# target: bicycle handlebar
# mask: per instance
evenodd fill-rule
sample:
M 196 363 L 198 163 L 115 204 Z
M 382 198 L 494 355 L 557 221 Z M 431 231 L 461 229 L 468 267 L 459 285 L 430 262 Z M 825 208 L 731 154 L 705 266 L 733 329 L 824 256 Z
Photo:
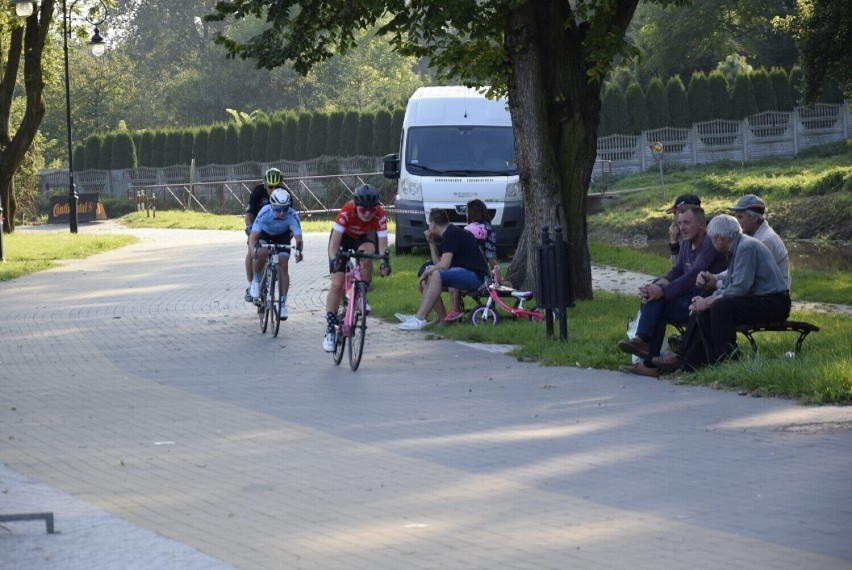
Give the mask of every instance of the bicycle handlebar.
M 358 250 L 346 250 L 340 249 L 337 253 L 336 257 L 342 260 L 355 259 L 359 260 L 365 258 L 389 261 L 389 252 L 385 252 L 384 254 L 379 254 L 369 253 Z
M 295 248 L 291 247 L 293 246 L 283 244 L 267 243 L 258 243 L 257 248 L 264 248 L 270 251 L 274 251 L 279 252 L 286 251 L 288 252 Z

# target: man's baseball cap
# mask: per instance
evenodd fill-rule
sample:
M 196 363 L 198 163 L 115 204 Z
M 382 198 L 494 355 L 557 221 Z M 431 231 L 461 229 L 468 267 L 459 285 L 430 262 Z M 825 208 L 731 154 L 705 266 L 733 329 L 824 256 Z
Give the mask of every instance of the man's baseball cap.
M 728 207 L 729 210 L 738 211 L 750 210 L 760 214 L 764 214 L 766 207 L 764 201 L 759 197 L 753 194 L 747 194 L 740 199 L 735 206 Z
M 666 210 L 666 214 L 671 214 L 675 212 L 680 206 L 686 204 L 690 204 L 699 206 L 701 205 L 701 201 L 699 197 L 695 195 L 689 194 L 684 194 L 686 195 L 681 195 L 676 198 L 673 206 Z

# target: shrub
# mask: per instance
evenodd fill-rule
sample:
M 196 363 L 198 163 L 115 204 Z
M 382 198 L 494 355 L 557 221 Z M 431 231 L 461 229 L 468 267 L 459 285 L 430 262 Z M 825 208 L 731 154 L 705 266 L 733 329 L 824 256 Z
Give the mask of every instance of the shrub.
M 195 154 L 195 136 L 193 130 L 189 129 L 184 129 L 181 133 L 179 156 L 179 163 L 190 165 Z
M 345 113 L 341 111 L 334 111 L 329 117 L 324 154 L 331 156 L 340 156 L 340 134 Z
M 357 142 L 359 115 L 358 111 L 350 111 L 345 114 L 342 125 L 340 136 L 340 152 L 341 156 L 353 156 L 357 154 Z
M 166 131 L 158 130 L 154 135 L 151 148 L 151 162 L 150 166 L 155 167 L 160 167 L 164 166 L 164 160 L 166 147 L 167 135 Z
M 136 168 L 138 164 L 137 162 L 136 151 L 133 140 L 129 132 L 127 130 L 116 133 L 112 141 L 112 147 L 111 168 L 120 170 Z
M 284 119 L 279 117 L 272 120 L 268 132 L 266 145 L 265 162 L 274 161 L 280 159 L 280 155 L 281 151 L 284 133 Z
M 181 164 L 181 143 L 183 136 L 181 132 L 176 130 L 172 130 L 166 133 L 165 147 L 163 154 L 163 161 L 162 166 L 165 167 Z
M 708 77 L 708 81 L 713 113 L 713 119 L 732 119 L 733 117 L 729 88 L 729 83 L 724 74 L 719 71 L 713 71 Z
M 360 113 L 359 116 L 357 133 L 356 138 L 356 154 L 366 156 L 372 155 L 374 146 L 373 141 L 373 127 L 375 115 L 371 113 Z
M 255 125 L 250 122 L 241 124 L 238 135 L 238 143 L 237 162 L 245 162 L 253 160 L 252 151 L 252 144 Z
M 613 134 L 626 134 L 630 132 L 630 127 L 625 96 L 618 84 L 610 82 L 607 87 L 602 100 L 599 133 L 600 136 L 605 136 Z
M 732 110 L 734 119 L 741 120 L 758 112 L 752 83 L 749 75 L 742 73 L 737 76 L 733 87 L 731 99 L 732 99 Z
M 209 164 L 208 151 L 210 129 L 207 127 L 203 127 L 198 129 L 195 135 L 194 148 L 194 153 L 197 167 Z
M 799 66 L 794 66 L 791 70 L 788 77 L 791 95 L 794 106 L 802 104 L 803 82 L 803 72 Z
M 648 111 L 649 121 L 650 128 L 668 127 L 670 123 L 668 111 L 668 103 L 665 88 L 660 77 L 654 77 L 649 83 L 648 87 L 645 94 L 646 107 Z
M 687 98 L 692 122 L 703 122 L 713 120 L 717 118 L 714 113 L 709 80 L 704 72 L 699 71 L 692 74 L 687 91 Z
M 328 132 L 328 126 L 329 118 L 327 113 L 318 112 L 313 115 L 311 122 L 306 153 L 308 158 L 314 158 L 323 154 L 325 150 L 325 144 Z
M 281 158 L 287 160 L 296 160 L 296 140 L 298 128 L 298 120 L 294 115 L 288 114 L 284 122 L 284 130 L 282 140 L 282 145 L 280 155 Z
M 689 107 L 686 95 L 686 90 L 680 77 L 675 75 L 669 78 L 665 86 L 669 112 L 670 126 L 682 128 L 690 126 L 692 122 L 690 118 Z
M 226 144 L 227 132 L 227 125 L 220 123 L 212 126 L 208 141 L 208 147 L 207 156 L 208 164 L 224 164 L 223 158 Z
M 112 145 L 115 135 L 111 133 L 105 136 L 102 140 L 100 146 L 100 151 L 97 168 L 101 170 L 108 170 L 111 168 L 112 152 Z
M 390 127 L 390 140 L 393 144 L 392 147 L 394 151 L 398 151 L 400 147 L 405 111 L 403 108 L 395 108 L 392 114 L 392 119 Z
M 393 144 L 389 142 L 388 137 L 392 118 L 391 113 L 387 110 L 383 109 L 376 112 L 373 127 L 373 148 L 371 154 L 375 156 L 383 156 L 393 150 Z
M 776 109 L 779 111 L 792 111 L 794 104 L 793 97 L 790 88 L 788 75 L 784 69 L 779 67 L 773 67 L 769 74 L 770 80 L 776 99 Z
M 141 133 L 139 147 L 137 148 L 138 158 L 138 166 L 153 166 L 152 159 L 152 147 L 154 139 L 154 132 L 150 130 L 146 130 Z
M 263 162 L 267 160 L 267 141 L 269 136 L 270 124 L 268 119 L 264 119 L 256 120 L 254 124 L 254 129 L 252 135 L 250 154 L 252 160 Z
M 235 123 L 231 122 L 226 127 L 225 139 L 221 159 L 221 164 L 234 164 L 239 162 L 239 128 Z
M 135 211 L 135 206 L 134 202 L 124 197 L 103 197 L 102 200 L 107 217 L 112 218 L 117 218 Z
M 758 112 L 768 111 L 777 109 L 777 103 L 772 83 L 768 72 L 765 68 L 761 68 L 749 75 L 750 77 L 754 91 L 755 102 L 757 107 Z
M 310 135 L 311 123 L 313 116 L 311 112 L 304 112 L 299 115 L 297 123 L 295 142 L 295 154 L 294 158 L 297 160 L 304 160 L 308 158 L 307 154 L 308 148 L 308 140 Z

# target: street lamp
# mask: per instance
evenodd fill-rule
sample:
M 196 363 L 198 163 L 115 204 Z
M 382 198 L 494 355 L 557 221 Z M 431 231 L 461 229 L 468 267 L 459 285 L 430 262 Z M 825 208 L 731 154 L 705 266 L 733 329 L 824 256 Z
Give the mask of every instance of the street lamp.
M 70 233 L 77 233 L 78 229 L 77 202 L 78 198 L 74 181 L 71 114 L 69 61 L 68 40 L 71 33 L 70 29 L 71 11 L 79 0 L 73 0 L 69 7 L 66 0 L 62 0 L 63 29 L 64 70 L 66 113 L 67 147 L 69 176 L 69 193 L 68 198 Z M 86 18 L 87 22 L 94 26 L 93 34 L 88 44 L 94 56 L 100 56 L 104 54 L 105 48 L 105 42 L 99 31 L 98 26 L 104 22 L 109 11 L 103 0 L 97 0 L 101 8 L 96 12 L 103 15 L 102 19 L 96 20 Z M 28 17 L 33 14 L 35 6 L 39 0 L 10 0 L 16 6 L 16 14 L 21 17 Z M 95 12 L 90 10 L 90 14 Z

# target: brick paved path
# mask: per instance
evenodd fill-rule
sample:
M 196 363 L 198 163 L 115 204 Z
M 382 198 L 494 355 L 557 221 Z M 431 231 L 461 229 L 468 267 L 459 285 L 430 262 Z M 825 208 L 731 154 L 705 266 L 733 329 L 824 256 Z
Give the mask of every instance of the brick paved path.
M 372 569 L 573 568 L 852 568 L 852 408 L 812 407 L 594 370 L 542 367 L 458 343 L 427 340 L 424 332 L 403 333 L 373 319 L 361 368 L 335 367 L 320 347 L 325 278 L 324 235 L 308 235 L 305 263 L 291 266 L 290 316 L 277 339 L 259 333 L 254 311 L 242 301 L 244 240 L 236 233 L 148 229 L 141 243 L 0 285 L 0 460 L 14 471 L 70 493 L 129 522 L 240 568 Z M 16 536 L 0 536 L 0 567 L 23 567 L 26 554 L 14 547 Z M 93 560 L 91 568 L 112 567 Z

